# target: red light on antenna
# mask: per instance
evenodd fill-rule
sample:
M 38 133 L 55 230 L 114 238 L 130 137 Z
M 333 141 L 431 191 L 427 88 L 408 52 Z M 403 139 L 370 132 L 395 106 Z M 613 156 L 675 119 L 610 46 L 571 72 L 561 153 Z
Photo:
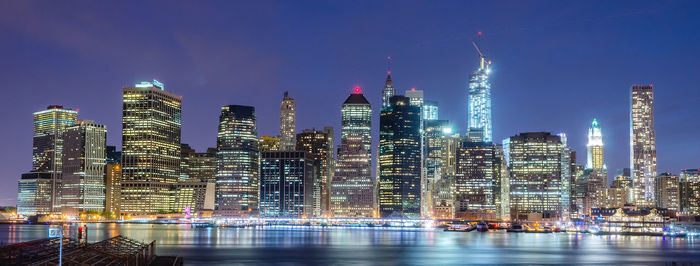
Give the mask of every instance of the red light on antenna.
M 411 91 L 415 91 L 415 88 L 411 88 Z
M 360 92 L 360 88 L 359 87 L 355 87 L 354 90 L 355 93 L 359 93 Z
M 183 96 L 180 96 L 181 101 L 183 98 Z
M 76 112 L 79 112 L 81 110 L 78 108 L 77 107 Z
M 479 30 L 478 35 L 481 36 L 482 34 L 481 30 L 480 32 Z

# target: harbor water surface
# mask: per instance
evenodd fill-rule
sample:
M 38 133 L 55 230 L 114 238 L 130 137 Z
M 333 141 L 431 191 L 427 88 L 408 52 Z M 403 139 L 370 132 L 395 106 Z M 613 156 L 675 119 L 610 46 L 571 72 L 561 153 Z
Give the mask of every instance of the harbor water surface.
M 186 265 L 405 265 L 520 264 L 597 264 L 662 265 L 676 263 L 700 262 L 700 239 L 639 236 L 605 236 L 571 233 L 507 233 L 503 231 L 479 232 L 447 232 L 437 229 L 359 228 L 297 226 L 277 226 L 257 228 L 196 228 L 183 224 L 125 224 L 105 223 L 101 224 L 88 224 L 88 241 L 92 242 L 119 235 L 147 242 L 155 240 L 157 255 L 174 255 L 183 257 Z M 48 225 L 0 225 L 0 241 L 2 245 L 43 238 L 47 237 Z

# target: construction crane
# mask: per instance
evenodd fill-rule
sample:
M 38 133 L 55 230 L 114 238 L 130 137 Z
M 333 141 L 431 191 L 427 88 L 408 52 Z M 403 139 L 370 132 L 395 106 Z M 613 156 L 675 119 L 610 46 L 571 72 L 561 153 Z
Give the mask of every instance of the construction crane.
M 491 61 L 488 61 L 487 63 L 485 55 L 483 54 L 478 46 L 474 40 L 475 39 L 472 39 L 472 43 L 477 52 L 480 57 L 480 67 L 481 69 L 485 69 L 485 67 L 488 67 L 491 63 Z M 478 32 L 478 36 L 482 36 L 482 32 Z

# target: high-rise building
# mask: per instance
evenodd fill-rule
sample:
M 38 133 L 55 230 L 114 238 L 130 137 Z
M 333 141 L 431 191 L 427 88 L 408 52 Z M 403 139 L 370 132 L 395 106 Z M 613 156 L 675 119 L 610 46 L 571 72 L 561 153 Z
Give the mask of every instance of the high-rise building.
M 480 65 L 478 69 L 472 73 L 469 83 L 468 104 L 468 126 L 467 137 L 474 142 L 492 142 L 491 96 L 491 84 L 489 80 L 490 68 L 491 62 L 486 60 L 485 56 L 483 55 L 475 44 L 480 57 Z
M 630 153 L 631 168 L 634 185 L 634 195 L 635 203 L 640 206 L 652 206 L 654 202 L 654 179 L 657 173 L 654 122 L 654 107 L 653 86 L 634 85 L 631 89 L 631 113 L 630 118 L 631 122 L 630 133 L 631 146 Z
M 208 182 L 210 181 L 215 182 L 216 164 L 216 148 L 208 148 L 206 152 L 202 152 L 198 153 L 187 144 L 182 144 L 181 149 L 180 180 L 191 180 Z
M 50 211 L 56 212 L 60 211 L 61 174 L 62 168 L 63 130 L 67 127 L 73 125 L 77 120 L 77 111 L 66 109 L 58 105 L 48 106 L 46 110 L 35 112 L 33 115 L 34 119 L 33 134 L 33 163 L 32 172 L 50 173 L 51 177 L 50 199 L 51 203 Z
M 411 90 L 406 90 L 405 93 L 405 97 L 409 98 L 409 101 L 410 105 L 415 106 L 421 108 L 421 114 L 423 113 L 424 101 L 424 91 L 422 90 L 416 90 L 415 88 L 411 88 Z
M 612 188 L 616 188 L 621 189 L 624 193 L 624 198 L 625 200 L 623 205 L 630 203 L 634 203 L 633 198 L 632 200 L 633 194 L 633 181 L 630 175 L 630 168 L 625 168 L 621 169 L 618 169 L 616 177 L 613 180 L 610 186 Z
M 438 109 L 439 111 L 438 103 L 435 101 L 425 101 L 424 103 L 422 113 L 423 111 L 423 119 L 424 121 L 433 120 L 437 120 L 439 117 Z
M 421 218 L 421 212 L 421 118 L 421 108 L 410 104 L 410 98 L 402 96 L 393 96 L 390 100 L 390 107 L 382 110 L 380 117 L 379 179 L 379 212 L 381 217 Z
M 700 215 L 700 169 L 686 169 L 681 171 L 680 176 L 680 196 L 679 194 L 681 213 L 684 215 Z
M 304 151 L 279 151 L 275 152 L 261 152 L 260 186 L 260 217 L 312 218 L 320 216 L 320 189 L 317 176 L 318 172 L 312 156 Z
M 280 137 L 273 137 L 268 135 L 264 135 L 258 139 L 260 152 L 275 151 L 279 151 L 280 149 Z
M 422 200 L 424 216 L 433 217 L 434 201 L 434 187 L 436 181 L 443 177 L 446 165 L 447 142 L 452 132 L 452 128 L 447 120 L 424 120 L 423 145 L 423 160 L 424 174 L 422 182 L 422 187 L 423 195 Z
M 497 205 L 500 206 L 501 196 L 501 179 L 503 155 L 502 154 L 502 146 L 491 143 L 477 142 L 462 142 L 461 147 L 457 149 L 456 159 L 455 198 L 456 212 L 458 217 L 473 219 L 489 218 L 494 219 L 500 217 L 500 213 L 497 210 Z
M 222 107 L 218 132 L 216 162 L 216 207 L 215 216 L 249 216 L 258 214 L 259 194 L 259 151 L 256 120 L 254 107 L 237 105 L 230 105 Z
M 75 216 L 87 211 L 102 212 L 105 207 L 105 177 L 106 151 L 105 153 L 107 131 L 104 125 L 100 125 L 88 120 L 83 120 L 64 129 L 63 138 L 62 179 L 62 213 Z
M 153 214 L 169 210 L 172 204 L 171 187 L 179 180 L 181 133 L 181 96 L 164 90 L 164 85 L 155 80 L 151 82 L 141 82 L 132 87 L 123 87 L 122 142 L 122 161 L 121 165 L 122 175 L 121 210 L 124 215 L 142 215 Z
M 117 151 L 115 146 L 106 146 L 105 150 L 106 156 L 106 163 L 109 164 L 120 164 L 121 162 L 121 151 Z
M 394 96 L 395 94 L 395 89 L 392 82 L 390 74 L 391 74 L 390 65 L 390 57 L 388 57 L 387 68 L 388 66 L 387 73 L 387 77 L 385 83 L 385 85 L 382 91 L 382 104 L 381 109 L 389 108 L 390 106 L 390 98 Z
M 359 88 L 355 88 L 354 93 L 349 96 L 342 105 L 341 114 L 342 112 L 341 145 L 338 150 L 335 174 L 331 182 L 331 212 L 333 217 L 373 217 L 377 216 L 374 210 L 374 186 L 375 182 L 371 175 L 371 105 L 360 92 Z
M 46 172 L 29 172 L 21 175 L 21 178 L 18 183 L 18 192 L 17 211 L 18 215 L 29 216 L 50 214 L 52 211 L 52 192 L 53 174 Z
M 308 129 L 303 131 L 297 135 L 296 148 L 297 151 L 303 151 L 310 155 L 313 160 L 314 167 L 319 172 L 317 174 L 320 192 L 320 215 L 327 218 L 330 214 L 330 181 L 333 177 L 335 156 L 334 158 L 333 127 L 325 127 L 323 131 L 318 131 L 315 129 Z
M 601 128 L 599 126 L 597 119 L 593 119 L 592 125 L 588 132 L 587 155 L 587 160 L 586 169 L 599 169 L 606 168 L 604 162 L 603 140 Z
M 105 205 L 104 210 L 110 214 L 111 218 L 119 218 L 121 211 L 121 165 L 119 164 L 109 163 L 105 165 Z
M 295 123 L 296 111 L 296 107 L 294 99 L 288 96 L 288 92 L 285 92 L 281 105 L 280 110 L 280 149 L 283 151 L 294 151 L 296 146 L 295 142 L 296 140 L 295 136 L 296 130 Z
M 667 209 L 674 211 L 680 211 L 680 206 L 679 202 L 680 198 L 679 181 L 679 176 L 668 173 L 662 173 L 657 177 L 655 179 L 655 193 L 656 207 Z
M 572 161 L 572 151 L 570 147 L 568 147 L 567 138 L 565 133 L 560 133 L 559 136 L 561 140 L 562 144 L 561 161 L 561 177 L 562 179 L 561 184 L 562 193 L 561 191 L 562 199 L 562 219 L 567 220 L 570 218 L 570 213 L 572 184 L 573 176 L 571 172 L 575 170 L 572 166 L 575 161 L 575 157 Z
M 508 169 L 510 173 L 510 205 L 512 213 L 517 214 L 514 218 L 523 219 L 537 218 L 548 219 L 560 218 L 562 205 L 561 186 L 561 161 L 562 143 L 560 137 L 546 132 L 529 132 L 510 137 L 508 145 Z

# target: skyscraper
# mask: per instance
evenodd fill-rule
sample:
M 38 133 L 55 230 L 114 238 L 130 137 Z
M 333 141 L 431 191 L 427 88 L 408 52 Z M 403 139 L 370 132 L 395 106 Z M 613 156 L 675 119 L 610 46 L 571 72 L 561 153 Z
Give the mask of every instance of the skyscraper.
M 588 132 L 587 155 L 587 160 L 586 169 L 600 169 L 605 168 L 604 159 L 602 132 L 597 121 L 597 119 L 593 119 L 592 125 Z
M 680 196 L 679 194 L 681 213 L 684 215 L 700 215 L 700 169 L 683 169 L 680 174 Z
M 572 166 L 575 162 L 575 158 L 572 158 L 572 151 L 570 147 L 568 147 L 567 138 L 565 133 L 560 133 L 559 136 L 561 140 L 562 144 L 561 161 L 561 175 L 562 183 L 561 181 L 562 209 L 562 218 L 567 221 L 570 217 L 571 195 L 572 190 L 573 178 L 572 171 L 574 170 Z
M 164 90 L 164 85 L 155 80 L 151 82 L 141 82 L 132 87 L 123 87 L 122 142 L 122 191 L 121 212 L 128 215 L 145 215 L 169 210 L 173 199 L 170 192 L 171 186 L 176 183 L 179 178 L 181 133 L 181 96 Z
M 259 151 L 256 120 L 254 107 L 235 105 L 222 106 L 217 139 L 216 168 L 216 205 L 215 216 L 234 216 L 245 217 L 258 214 L 259 180 Z
M 679 200 L 680 200 L 679 193 L 680 193 L 679 186 L 679 176 L 668 173 L 663 173 L 655 178 L 655 191 L 656 207 L 668 209 L 674 211 L 679 211 L 680 207 Z
M 424 121 L 433 120 L 437 120 L 439 117 L 438 109 L 439 111 L 438 103 L 434 101 L 425 101 L 423 107 L 423 119 Z
M 486 61 L 485 57 L 474 42 L 474 45 L 480 57 L 480 65 L 478 69 L 472 73 L 469 83 L 468 104 L 468 126 L 467 137 L 474 142 L 492 142 L 491 95 L 491 85 L 489 79 L 490 67 L 491 61 Z
M 422 202 L 424 208 L 423 212 L 425 216 L 434 217 L 434 200 L 435 182 L 443 177 L 447 166 L 446 157 L 447 157 L 448 139 L 452 132 L 452 128 L 447 120 L 424 120 L 423 145 L 423 160 L 424 174 L 422 188 L 423 193 Z
M 34 113 L 33 142 L 33 163 L 32 172 L 36 172 L 49 173 L 51 177 L 50 200 L 51 204 L 50 211 L 59 211 L 60 205 L 60 197 L 62 162 L 63 132 L 65 128 L 74 124 L 77 120 L 77 111 L 66 109 L 58 105 L 51 105 L 45 110 Z
M 204 152 L 197 152 L 187 144 L 182 144 L 181 168 L 180 171 L 181 180 L 188 180 L 210 182 L 208 181 L 215 182 L 216 164 L 216 148 L 209 148 Z
M 657 174 L 654 121 L 654 107 L 653 86 L 633 85 L 631 89 L 631 113 L 630 118 L 631 122 L 630 133 L 631 148 L 630 149 L 630 158 L 631 168 L 634 185 L 634 196 L 636 204 L 640 206 L 652 206 L 654 203 L 654 179 Z
M 333 217 L 374 217 L 374 181 L 371 174 L 371 105 L 360 92 L 359 88 L 355 88 L 354 93 L 350 95 L 342 105 L 342 114 L 341 145 L 338 150 L 336 171 L 331 183 L 331 211 Z
M 296 133 L 295 122 L 296 107 L 295 102 L 293 98 L 289 97 L 287 92 L 285 92 L 281 105 L 280 110 L 280 149 L 283 151 L 294 151 L 295 147 L 296 147 L 295 143 L 296 139 L 295 134 Z
M 18 190 L 17 213 L 20 215 L 30 216 L 40 214 L 50 214 L 52 211 L 52 173 L 44 172 L 30 172 L 28 173 L 23 173 L 20 180 L 18 182 Z
M 596 207 L 604 207 L 608 199 L 600 193 L 606 194 L 605 190 L 608 182 L 607 171 L 604 161 L 603 139 L 602 132 L 597 120 L 594 118 L 588 132 L 587 155 L 587 160 L 586 167 L 584 171 L 585 189 L 583 201 L 583 210 L 585 215 L 590 215 L 590 209 Z
M 502 147 L 493 143 L 477 142 L 465 142 L 457 150 L 456 160 L 457 160 L 456 168 L 455 189 L 456 212 L 462 217 L 473 219 L 479 219 L 483 217 L 490 218 L 495 218 L 500 215 L 496 212 L 497 207 L 496 200 L 500 201 L 501 191 L 501 187 Z
M 297 135 L 296 150 L 305 152 L 312 157 L 317 174 L 320 192 L 320 207 L 321 215 L 325 217 L 330 215 L 330 182 L 333 176 L 335 156 L 334 158 L 333 127 L 325 127 L 323 131 L 318 131 L 315 129 L 308 129 L 303 131 Z
M 104 211 L 105 203 L 105 172 L 106 156 L 105 149 L 107 131 L 104 125 L 95 124 L 94 121 L 84 120 L 78 122 L 74 125 L 65 128 L 63 136 L 62 183 L 62 210 L 63 214 L 79 215 L 81 212 L 92 211 L 100 212 Z
M 312 155 L 304 151 L 274 151 L 261 153 L 260 186 L 260 217 L 269 217 L 313 218 L 320 216 L 320 190 L 318 182 L 317 170 Z
M 394 96 L 395 94 L 395 89 L 392 82 L 390 74 L 391 74 L 390 65 L 390 61 L 391 59 L 392 58 L 388 57 L 387 66 L 388 67 L 387 72 L 387 77 L 385 83 L 385 85 L 382 91 L 382 105 L 381 109 L 389 108 L 390 104 L 390 98 Z
M 260 152 L 273 151 L 279 151 L 280 149 L 280 138 L 278 137 L 273 137 L 268 135 L 264 135 L 259 138 L 258 143 L 259 141 L 259 148 Z
M 530 132 L 510 137 L 508 145 L 508 169 L 510 173 L 510 200 L 511 212 L 517 215 L 513 218 L 527 218 L 532 215 L 540 216 L 544 219 L 560 218 L 562 205 L 561 176 L 561 161 L 562 143 L 560 137 L 546 132 Z
M 421 213 L 421 118 L 422 112 L 419 106 L 411 105 L 409 97 L 399 96 L 393 96 L 390 100 L 390 107 L 382 110 L 380 117 L 379 179 L 379 212 L 381 217 L 421 218 Z

